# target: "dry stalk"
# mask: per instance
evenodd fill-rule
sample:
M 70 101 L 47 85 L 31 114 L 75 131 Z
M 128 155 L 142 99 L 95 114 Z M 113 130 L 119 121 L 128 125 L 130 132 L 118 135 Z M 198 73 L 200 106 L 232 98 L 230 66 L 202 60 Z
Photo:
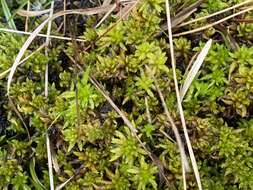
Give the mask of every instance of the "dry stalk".
M 18 10 L 17 13 L 19 16 L 28 17 L 26 18 L 40 16 L 46 14 L 48 14 L 50 11 L 50 9 L 47 9 L 39 11 L 31 11 L 28 9 L 26 10 Z M 28 5 L 30 4 L 29 2 Z M 27 7 L 29 8 L 29 6 Z
M 28 31 L 28 27 L 29 17 L 27 16 L 26 15 L 25 28 L 26 33 Z M 30 1 L 28 0 L 27 3 L 27 11 L 31 10 L 30 9 Z
M 63 18 L 63 33 L 65 36 L 66 30 L 66 15 L 64 15 Z M 67 6 L 67 2 L 66 1 L 68 0 L 63 0 L 63 11 L 66 11 Z
M 43 49 L 45 47 L 45 43 L 43 44 L 37 49 L 30 54 L 22 60 L 20 61 L 18 65 L 20 65 L 24 63 L 31 57 L 36 53 Z M 0 79 L 4 78 L 10 71 L 12 69 L 10 68 L 4 71 L 5 72 L 0 73 Z
M 50 185 L 50 189 L 53 190 L 54 190 L 54 185 L 53 172 L 52 161 L 54 160 L 52 156 L 52 152 L 50 143 L 50 139 L 48 134 L 46 131 L 46 141 L 47 147 L 48 165 L 49 175 Z M 49 21 L 48 24 L 47 32 L 47 36 L 45 44 L 46 48 L 45 51 L 45 55 L 48 56 L 48 48 L 50 41 L 50 35 L 52 23 L 52 21 Z M 48 63 L 46 64 L 45 75 L 45 97 L 48 97 Z M 53 15 L 54 5 L 54 0 L 51 3 L 51 5 L 49 17 L 50 19 Z
M 0 31 L 4 32 L 15 33 L 17 34 L 30 35 L 28 36 L 32 35 L 32 32 L 28 32 L 16 30 L 4 28 L 0 28 Z M 71 41 L 73 39 L 69 37 L 66 37 L 53 35 L 48 36 L 52 39 L 56 39 L 61 40 Z M 45 38 L 49 35 L 45 34 L 40 34 L 40 33 L 35 37 L 41 37 Z M 79 42 L 85 42 L 85 40 L 80 38 L 76 38 L 75 40 Z
M 228 16 L 213 23 L 205 25 L 205 26 L 191 30 L 184 32 L 179 33 L 172 35 L 175 37 L 181 36 L 194 33 L 202 31 L 214 26 L 219 24 L 232 18 L 242 14 L 250 11 L 253 10 L 253 6 L 250 6 L 250 7 L 238 12 Z
M 175 27 L 180 27 L 188 25 L 192 23 L 197 22 L 202 20 L 207 19 L 220 14 L 227 12 L 234 9 L 242 6 L 251 2 L 253 2 L 252 0 L 248 0 L 246 1 L 245 1 L 241 3 L 235 5 L 231 7 L 229 7 L 220 11 L 214 13 L 209 15 L 194 19 L 187 22 L 181 24 Z
M 145 103 L 147 116 L 149 124 L 152 124 L 151 114 L 150 114 L 148 102 L 147 97 L 145 97 Z
M 171 20 L 170 13 L 170 9 L 169 0 L 166 0 L 166 12 L 168 29 L 169 39 L 170 48 L 171 62 L 173 74 L 174 81 L 176 94 L 177 99 L 177 103 L 181 121 L 187 145 L 190 156 L 191 161 L 193 168 L 193 169 L 198 186 L 199 190 L 202 190 L 202 187 L 199 173 L 196 161 L 193 150 L 191 144 L 189 136 L 187 131 L 185 119 L 183 110 L 181 102 L 178 84 L 176 70 L 176 63 L 174 53 L 173 40 L 172 35 Z
M 180 154 L 181 161 L 182 167 L 182 172 L 183 180 L 184 190 L 186 190 L 186 175 L 185 173 L 190 171 L 189 163 L 188 162 L 184 147 L 183 143 L 178 130 L 175 124 L 175 123 L 172 118 L 171 114 L 169 112 L 165 102 L 164 98 L 160 89 L 158 85 L 156 80 L 154 79 L 155 80 L 155 84 L 160 98 L 161 99 L 163 108 L 168 120 L 169 121 L 173 131 L 174 135 L 175 135 L 179 150 Z

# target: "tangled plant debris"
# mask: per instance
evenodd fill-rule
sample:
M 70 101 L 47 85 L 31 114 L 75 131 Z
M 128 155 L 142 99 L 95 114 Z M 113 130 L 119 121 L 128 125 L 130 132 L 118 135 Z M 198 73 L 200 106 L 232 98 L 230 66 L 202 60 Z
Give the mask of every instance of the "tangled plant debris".
M 20 59 L 26 59 L 21 64 L 17 63 L 8 87 L 8 74 L 28 37 L 19 33 L 26 30 L 30 34 L 48 18 L 51 2 L 46 0 L 26 1 L 12 1 L 2 0 L 0 11 L 0 159 L 0 189 L 68 189 L 72 190 L 87 189 L 115 189 L 120 190 L 135 189 L 139 190 L 154 189 L 184 189 L 186 180 L 186 189 L 198 189 L 192 165 L 179 114 L 171 59 L 166 13 L 165 0 L 113 1 L 55 1 L 53 6 L 55 15 L 64 8 L 78 14 L 61 15 L 53 20 L 50 32 L 52 36 L 49 46 L 44 46 L 47 27 L 44 27 L 34 39 Z M 203 189 L 218 190 L 237 189 L 248 190 L 253 189 L 253 106 L 253 45 L 252 1 L 234 0 L 169 0 L 172 22 L 173 44 L 175 54 L 177 81 L 181 90 L 188 78 L 194 78 L 185 92 L 182 102 L 187 129 L 197 164 Z M 212 44 L 202 64 L 198 66 L 198 72 L 191 72 L 199 53 L 211 38 Z M 192 168 L 182 175 L 182 155 L 187 155 L 184 161 Z M 181 150 L 172 124 L 177 127 L 185 154 Z M 53 177 L 48 170 L 48 150 L 51 154 Z M 48 65 L 48 86 L 45 82 L 46 65 Z M 100 3 L 109 9 L 101 12 Z M 46 147 L 46 134 L 51 143 Z M 48 97 L 45 97 L 45 87 L 48 87 Z M 49 184 L 52 177 L 55 184 Z M 171 119 L 163 108 L 166 107 Z M 202 31 L 194 32 L 201 27 Z M 90 14 L 79 15 L 85 12 Z

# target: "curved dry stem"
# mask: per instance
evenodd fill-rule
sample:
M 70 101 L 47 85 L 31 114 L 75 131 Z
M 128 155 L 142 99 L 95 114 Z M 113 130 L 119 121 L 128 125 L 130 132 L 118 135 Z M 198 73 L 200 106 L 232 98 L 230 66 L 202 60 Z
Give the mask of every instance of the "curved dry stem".
M 36 53 L 41 50 L 45 47 L 45 43 L 43 44 L 37 49 L 30 54 L 22 60 L 20 61 L 18 65 L 20 65 L 24 63 L 26 62 L 24 61 L 26 61 Z M 4 78 L 10 71 L 12 69 L 10 68 L 4 71 L 5 72 L 0 73 L 0 79 Z
M 27 133 L 27 135 L 30 142 L 31 138 L 28 128 L 28 127 L 25 122 L 22 116 L 16 107 L 11 97 L 7 98 L 9 99 L 9 102 L 12 108 L 17 115 L 18 117 L 21 121 L 23 125 L 24 126 Z
M 29 9 L 27 10 L 18 10 L 17 13 L 19 16 L 28 17 L 33 17 L 40 16 L 44 14 L 48 14 L 50 11 L 50 9 L 47 9 L 39 11 L 29 11 Z

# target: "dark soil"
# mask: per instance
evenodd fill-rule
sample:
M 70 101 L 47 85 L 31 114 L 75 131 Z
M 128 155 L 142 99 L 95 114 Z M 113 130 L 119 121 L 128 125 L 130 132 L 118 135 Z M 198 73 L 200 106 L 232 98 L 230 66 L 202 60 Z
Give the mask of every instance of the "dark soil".
M 6 106 L 7 100 L 7 99 L 5 95 L 5 90 L 2 88 L 0 88 L 0 136 L 5 135 L 7 133 L 6 130 L 9 125 L 9 123 L 7 119 L 7 115 L 6 110 L 4 107 L 5 104 Z

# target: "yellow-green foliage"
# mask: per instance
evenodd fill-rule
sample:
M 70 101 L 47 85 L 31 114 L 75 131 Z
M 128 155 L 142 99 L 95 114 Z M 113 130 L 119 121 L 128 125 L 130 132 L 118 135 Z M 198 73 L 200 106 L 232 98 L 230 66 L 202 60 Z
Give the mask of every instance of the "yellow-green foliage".
M 60 184 L 71 178 L 64 188 L 73 190 L 86 189 L 109 189 L 122 190 L 135 189 L 139 190 L 154 189 L 183 189 L 181 162 L 179 150 L 163 110 L 155 84 L 155 78 L 165 98 L 166 103 L 181 134 L 183 134 L 178 115 L 167 36 L 158 37 L 161 23 L 165 21 L 165 9 L 163 0 L 145 0 L 133 9 L 129 17 L 113 27 L 116 21 L 114 17 L 109 18 L 97 29 L 92 28 L 95 16 L 88 19 L 83 37 L 86 41 L 77 47 L 74 43 L 65 44 L 61 43 L 55 44 L 49 49 L 49 56 L 45 56 L 43 52 L 38 52 L 17 69 L 11 86 L 10 97 L 18 110 L 14 111 L 12 105 L 4 95 L 6 91 L 6 77 L 1 79 L 0 86 L 1 93 L 0 106 L 0 189 L 49 189 L 49 182 L 45 136 L 45 132 L 49 134 L 54 157 L 57 162 L 54 166 L 54 176 L 55 184 Z M 238 49 L 233 49 L 219 38 L 214 36 L 214 42 L 198 74 L 185 97 L 183 104 L 189 136 L 193 146 L 204 189 L 220 190 L 253 189 L 252 157 L 253 153 L 252 103 L 253 75 L 253 49 L 238 42 Z M 207 34 L 200 34 L 199 41 L 194 34 L 174 39 L 175 56 L 177 61 L 177 73 L 179 85 L 183 85 L 188 65 L 193 55 L 201 50 L 206 40 Z M 8 69 L 26 38 L 16 35 L 2 33 L 0 37 L 0 74 Z M 153 154 L 156 162 L 151 159 L 134 135 L 106 100 L 88 79 L 92 74 L 104 88 L 115 103 L 125 114 L 138 130 L 138 137 Z M 230 6 L 239 1 L 209 0 L 204 2 L 196 13 L 198 17 Z M 237 40 L 248 40 L 249 27 L 241 24 L 234 31 Z M 49 98 L 44 97 L 44 72 L 47 62 L 49 66 Z M 197 189 L 193 172 L 188 172 L 187 183 L 189 189 Z M 172 14 L 176 14 L 176 8 L 194 1 L 172 1 Z M 38 45 L 32 45 L 25 55 L 31 54 Z M 162 171 L 169 183 L 165 183 L 160 176 Z M 83 69 L 78 69 L 71 59 L 75 60 Z M 164 137 L 161 131 L 165 131 L 171 138 Z M 219 34 L 213 27 L 214 33 L 209 35 Z M 204 20 L 200 25 L 208 23 Z M 23 121 L 27 126 L 27 130 L 23 125 Z M 91 47 L 85 51 L 85 47 Z M 158 167 L 162 165 L 164 170 Z M 104 33 L 103 37 L 97 38 Z

